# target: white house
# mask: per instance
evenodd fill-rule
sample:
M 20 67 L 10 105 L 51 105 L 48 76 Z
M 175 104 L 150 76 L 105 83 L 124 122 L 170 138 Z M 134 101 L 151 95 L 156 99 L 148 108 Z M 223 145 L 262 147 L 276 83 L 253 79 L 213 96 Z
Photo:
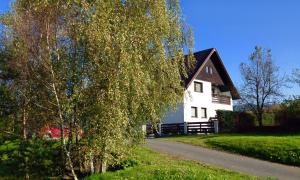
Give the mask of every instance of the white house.
M 185 84 L 185 88 L 183 100 L 181 104 L 179 104 L 176 110 L 169 110 L 162 121 L 163 124 L 181 123 L 188 122 L 207 122 L 211 118 L 216 117 L 216 110 L 233 110 L 233 101 L 240 98 L 239 94 L 232 81 L 216 49 L 213 48 L 194 53 L 196 61 L 195 69 L 190 72 L 187 78 L 184 79 Z

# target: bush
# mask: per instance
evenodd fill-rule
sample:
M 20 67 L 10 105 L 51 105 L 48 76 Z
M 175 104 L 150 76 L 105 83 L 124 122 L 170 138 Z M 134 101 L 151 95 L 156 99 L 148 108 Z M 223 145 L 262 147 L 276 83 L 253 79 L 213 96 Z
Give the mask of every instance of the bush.
M 276 122 L 278 122 L 281 126 L 294 128 L 297 127 L 299 128 L 300 126 L 300 99 L 298 98 L 294 98 L 296 99 L 288 100 L 284 101 L 281 105 L 281 109 L 276 113 L 275 118 Z
M 232 132 L 236 130 L 235 116 L 235 112 L 222 110 L 217 110 L 217 117 L 219 121 L 219 128 L 220 132 Z
M 264 113 L 263 116 L 263 125 L 266 126 L 272 126 L 276 125 L 275 118 L 275 114 L 273 113 Z
M 238 131 L 239 131 L 251 128 L 255 126 L 255 117 L 252 113 L 246 112 L 239 112 L 238 114 L 237 112 L 237 116 L 236 114 L 238 121 L 237 119 L 236 126 Z
M 34 177 L 57 176 L 59 172 L 60 165 L 59 164 L 60 152 L 58 146 L 54 143 L 58 142 L 48 141 L 44 141 L 35 139 L 33 140 L 29 140 L 25 142 L 20 140 L 9 141 L 5 141 L 0 147 L 0 177 L 4 176 L 13 175 L 17 177 L 24 177 L 26 172 L 29 173 L 30 177 Z
M 47 141 L 36 139 L 32 140 L 29 140 L 26 144 L 25 142 L 24 147 L 23 153 L 21 158 L 28 158 L 29 166 L 30 173 L 33 174 L 37 173 L 42 174 L 48 176 L 55 176 L 60 173 L 59 172 L 60 165 L 59 163 L 61 158 L 59 145 L 58 147 L 57 145 L 58 141 Z M 22 143 L 20 147 L 21 149 L 22 147 Z M 19 151 L 22 152 L 22 150 Z
M 253 114 L 246 112 L 235 112 L 222 110 L 218 110 L 217 113 L 217 117 L 219 121 L 219 126 L 220 132 L 234 132 L 239 131 L 250 128 L 255 126 L 255 117 Z
M 128 159 L 124 160 L 116 164 L 111 166 L 108 170 L 111 171 L 121 170 L 126 169 L 130 167 L 133 167 L 139 165 L 139 162 L 137 160 L 133 159 Z

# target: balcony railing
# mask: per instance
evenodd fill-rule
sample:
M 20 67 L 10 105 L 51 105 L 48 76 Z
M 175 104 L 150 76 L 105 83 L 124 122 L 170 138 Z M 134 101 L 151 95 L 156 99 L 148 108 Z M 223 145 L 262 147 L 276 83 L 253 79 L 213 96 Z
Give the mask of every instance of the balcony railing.
M 231 98 L 227 96 L 217 95 L 212 95 L 212 102 L 215 103 L 224 104 L 231 105 Z

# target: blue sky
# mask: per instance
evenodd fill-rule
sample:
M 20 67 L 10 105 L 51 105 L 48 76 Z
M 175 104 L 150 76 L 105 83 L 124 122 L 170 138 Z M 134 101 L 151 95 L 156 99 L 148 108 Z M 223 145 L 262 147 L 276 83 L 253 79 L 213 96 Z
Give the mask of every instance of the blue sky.
M 1 14 L 5 11 L 9 9 L 11 0 L 0 0 L 0 12 Z
M 280 68 L 281 74 L 290 74 L 293 68 L 300 68 L 300 13 L 299 9 L 300 5 L 300 0 L 181 0 L 181 6 L 185 18 L 192 28 L 195 36 L 195 46 L 194 50 L 197 51 L 212 47 L 216 47 L 226 66 L 228 71 L 236 85 L 240 84 L 241 80 L 239 69 L 239 64 L 248 60 L 249 55 L 254 49 L 255 44 L 263 47 L 272 49 L 273 53 L 273 57 L 276 63 Z M 300 88 L 295 87 L 290 89 L 284 89 L 285 94 L 289 95 L 294 94 L 300 94 Z
M 191 26 L 193 30 L 195 38 L 195 51 L 213 47 L 217 48 L 234 82 L 238 86 L 241 81 L 239 69 L 239 64 L 247 60 L 255 45 L 260 45 L 263 47 L 272 49 L 275 62 L 280 68 L 281 74 L 290 74 L 293 68 L 300 68 L 300 0 L 181 0 L 181 5 L 184 17 Z M 9 9 L 10 0 L 0 0 L 0 14 Z M 285 94 L 300 94 L 300 88 L 296 87 L 289 89 L 284 89 Z

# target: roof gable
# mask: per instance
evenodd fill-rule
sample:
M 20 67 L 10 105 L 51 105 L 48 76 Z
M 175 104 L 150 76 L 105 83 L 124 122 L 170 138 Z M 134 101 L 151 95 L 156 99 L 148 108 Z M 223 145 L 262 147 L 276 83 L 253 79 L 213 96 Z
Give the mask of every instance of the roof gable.
M 185 88 L 189 87 L 189 86 L 194 79 L 199 79 L 211 82 L 221 86 L 226 86 L 230 91 L 233 99 L 240 99 L 240 96 L 231 79 L 219 55 L 216 49 L 214 48 L 213 48 L 205 50 L 194 53 L 194 58 L 195 56 L 196 62 L 194 68 L 188 73 L 188 77 L 184 79 L 185 84 Z M 217 72 L 217 77 L 213 78 L 215 79 L 210 78 L 210 79 L 202 74 L 204 72 L 205 74 L 205 66 L 208 65 L 213 65 L 214 71 Z M 186 56 L 186 61 L 188 60 Z
M 216 68 L 211 58 L 209 58 L 205 65 L 199 73 L 197 74 L 196 79 L 210 82 L 214 85 L 220 86 L 224 86 L 225 84 L 220 74 Z M 212 69 L 212 75 L 210 72 Z M 208 74 L 206 71 L 208 70 Z M 208 69 L 206 69 L 207 67 Z

